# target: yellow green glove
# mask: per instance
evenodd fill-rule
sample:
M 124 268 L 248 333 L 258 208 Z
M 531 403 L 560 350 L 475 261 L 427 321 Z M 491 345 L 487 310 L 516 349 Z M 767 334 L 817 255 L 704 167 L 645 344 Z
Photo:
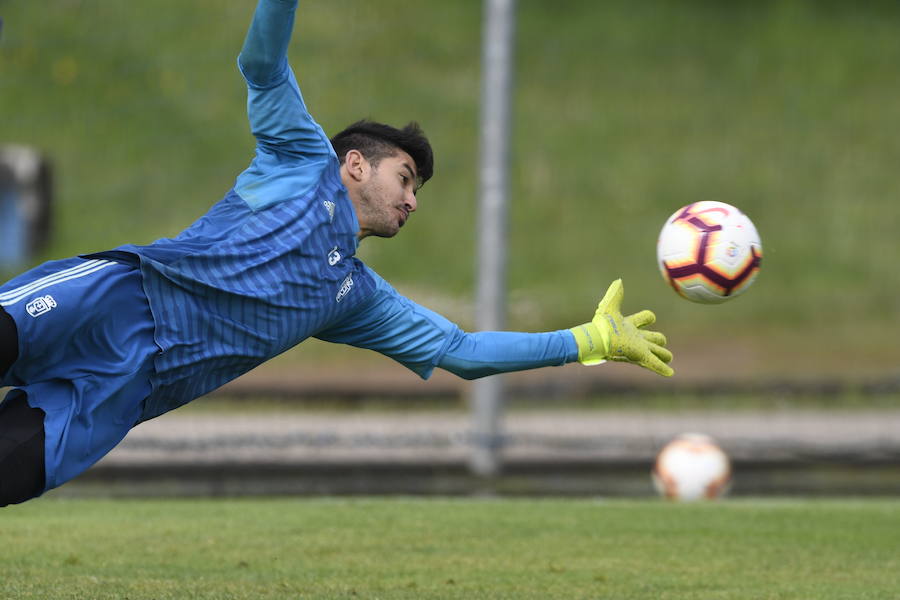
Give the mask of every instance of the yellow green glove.
M 594 365 L 608 360 L 628 362 L 639 365 L 664 376 L 670 376 L 675 372 L 667 365 L 673 358 L 672 353 L 665 348 L 666 338 L 662 333 L 641 328 L 654 323 L 656 318 L 653 312 L 647 310 L 625 317 L 620 313 L 624 290 L 621 279 L 617 279 L 610 286 L 599 304 L 592 321 L 571 329 L 578 346 L 578 361 L 586 365 Z

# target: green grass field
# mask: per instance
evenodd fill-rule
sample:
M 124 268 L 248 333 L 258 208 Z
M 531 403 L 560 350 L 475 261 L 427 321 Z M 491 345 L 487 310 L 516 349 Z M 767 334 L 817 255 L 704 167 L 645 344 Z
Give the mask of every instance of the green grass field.
M 899 5 L 806 0 L 752 2 L 573 0 L 561 4 L 523 0 L 518 9 L 509 279 L 511 327 L 535 330 L 569 327 L 586 319 L 609 280 L 624 277 L 627 306 L 654 308 L 678 355 L 726 338 L 750 355 L 744 363 L 749 370 L 850 374 L 894 369 L 897 346 L 882 333 L 897 321 L 900 282 L 896 164 L 900 164 L 900 85 Z M 245 119 L 245 97 L 234 62 L 255 3 L 212 0 L 137 2 L 52 0 L 5 3 L 0 56 L 0 112 L 4 117 L 0 141 L 34 145 L 52 157 L 58 173 L 55 238 L 43 259 L 173 235 L 220 198 L 252 156 L 253 143 Z M 420 194 L 420 211 L 398 239 L 363 243 L 362 257 L 412 298 L 471 326 L 474 253 L 481 2 L 346 1 L 301 3 L 291 57 L 312 113 L 330 133 L 364 115 L 399 124 L 415 117 L 430 135 L 437 154 L 436 176 Z M 661 224 L 677 207 L 700 199 L 726 200 L 743 208 L 759 227 L 766 253 L 760 279 L 747 296 L 721 307 L 698 307 L 677 298 L 657 274 L 654 245 Z
M 73 501 L 45 499 L 0 511 L 0 596 L 6 598 L 253 599 L 274 598 L 440 598 L 693 599 L 889 599 L 900 595 L 900 556 L 897 552 L 900 504 L 893 500 L 728 500 L 714 504 L 680 505 L 659 501 L 408 499 Z

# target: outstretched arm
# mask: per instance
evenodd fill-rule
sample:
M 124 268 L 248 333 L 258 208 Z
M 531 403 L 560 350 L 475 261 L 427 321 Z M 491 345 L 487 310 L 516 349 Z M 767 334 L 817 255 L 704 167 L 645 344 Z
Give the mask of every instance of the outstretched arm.
M 239 58 L 239 63 L 248 83 L 257 87 L 267 87 L 280 77 L 286 65 L 287 50 L 291 37 L 294 22 L 297 0 L 259 0 Z
M 606 360 L 627 362 L 641 366 L 663 376 L 671 376 L 674 372 L 668 363 L 673 359 L 672 353 L 665 347 L 667 342 L 663 333 L 644 329 L 655 321 L 655 315 L 647 309 L 628 316 L 622 316 L 621 308 L 624 292 L 621 280 L 615 280 L 599 304 L 592 321 L 569 330 L 544 333 L 486 332 L 470 334 L 459 332 L 452 337 L 453 341 L 439 361 L 438 366 L 465 378 L 474 378 L 492 374 L 561 364 L 577 360 L 586 365 L 600 364 Z
M 595 364 L 604 360 L 626 361 L 644 366 L 662 375 L 673 374 L 667 364 L 673 356 L 664 348 L 665 338 L 660 333 L 643 330 L 643 326 L 651 323 L 649 310 L 624 318 L 619 311 L 622 297 L 621 281 L 615 282 L 599 305 L 594 321 L 576 328 L 542 333 L 500 332 L 467 333 L 445 318 L 403 297 L 375 273 L 371 273 L 376 282 L 376 290 L 371 299 L 352 317 L 317 335 L 321 339 L 375 350 L 396 360 L 425 379 L 437 366 L 468 380 L 499 373 L 561 365 L 578 360 L 585 364 Z
M 444 317 L 400 295 L 382 279 L 378 278 L 376 291 L 368 302 L 350 318 L 316 335 L 319 339 L 374 350 L 392 358 L 424 378 L 428 378 L 436 366 L 465 379 L 474 379 L 499 373 L 561 365 L 578 359 L 578 349 L 573 335 L 567 330 L 542 333 L 492 332 L 467 333 Z
M 288 64 L 287 51 L 294 23 L 297 0 L 259 0 L 238 61 L 239 67 L 248 85 L 248 117 L 252 133 L 257 140 L 256 156 L 250 166 L 236 179 L 235 190 L 255 211 L 284 200 L 301 197 L 318 182 L 321 171 L 326 167 L 333 152 L 329 139 L 308 111 L 296 80 Z
M 445 354 L 441 358 L 437 366 L 465 379 L 474 379 L 499 373 L 526 370 L 549 366 L 556 366 L 575 361 L 578 355 L 575 340 L 569 331 L 562 330 L 553 332 L 533 333 L 494 331 L 470 333 L 460 331 L 453 339 Z

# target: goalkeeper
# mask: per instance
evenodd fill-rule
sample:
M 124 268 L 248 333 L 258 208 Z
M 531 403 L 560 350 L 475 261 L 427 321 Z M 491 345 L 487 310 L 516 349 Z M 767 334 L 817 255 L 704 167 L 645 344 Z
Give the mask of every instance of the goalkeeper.
M 363 237 L 393 237 L 417 208 L 417 191 L 433 174 L 431 145 L 414 122 L 401 129 L 361 120 L 329 139 L 310 115 L 286 58 L 297 0 L 260 0 L 237 63 L 248 87 L 248 117 L 257 143 L 255 157 L 224 198 L 181 234 L 145 246 L 127 245 L 113 250 L 46 263 L 0 286 L 0 383 L 11 388 L 0 408 L 0 505 L 21 502 L 74 478 L 110 451 L 135 425 L 192 401 L 310 337 L 372 349 L 398 361 L 425 379 L 436 366 L 467 378 L 579 361 L 589 365 L 612 359 L 638 364 L 665 376 L 672 375 L 663 334 L 643 329 L 655 319 L 649 310 L 624 318 L 620 312 L 623 290 L 620 280 L 611 285 L 590 322 L 572 329 L 541 333 L 493 332 L 465 333 L 447 319 L 403 297 L 354 255 Z

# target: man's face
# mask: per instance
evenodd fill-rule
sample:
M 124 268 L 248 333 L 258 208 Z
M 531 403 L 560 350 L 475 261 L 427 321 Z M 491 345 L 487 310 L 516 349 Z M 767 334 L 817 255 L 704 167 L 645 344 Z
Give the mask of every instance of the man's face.
M 372 235 L 383 237 L 393 237 L 417 208 L 416 192 L 417 184 L 415 163 L 409 154 L 398 149 L 395 155 L 380 159 L 376 168 L 369 163 L 366 175 L 359 184 L 358 199 L 356 205 L 361 237 Z

